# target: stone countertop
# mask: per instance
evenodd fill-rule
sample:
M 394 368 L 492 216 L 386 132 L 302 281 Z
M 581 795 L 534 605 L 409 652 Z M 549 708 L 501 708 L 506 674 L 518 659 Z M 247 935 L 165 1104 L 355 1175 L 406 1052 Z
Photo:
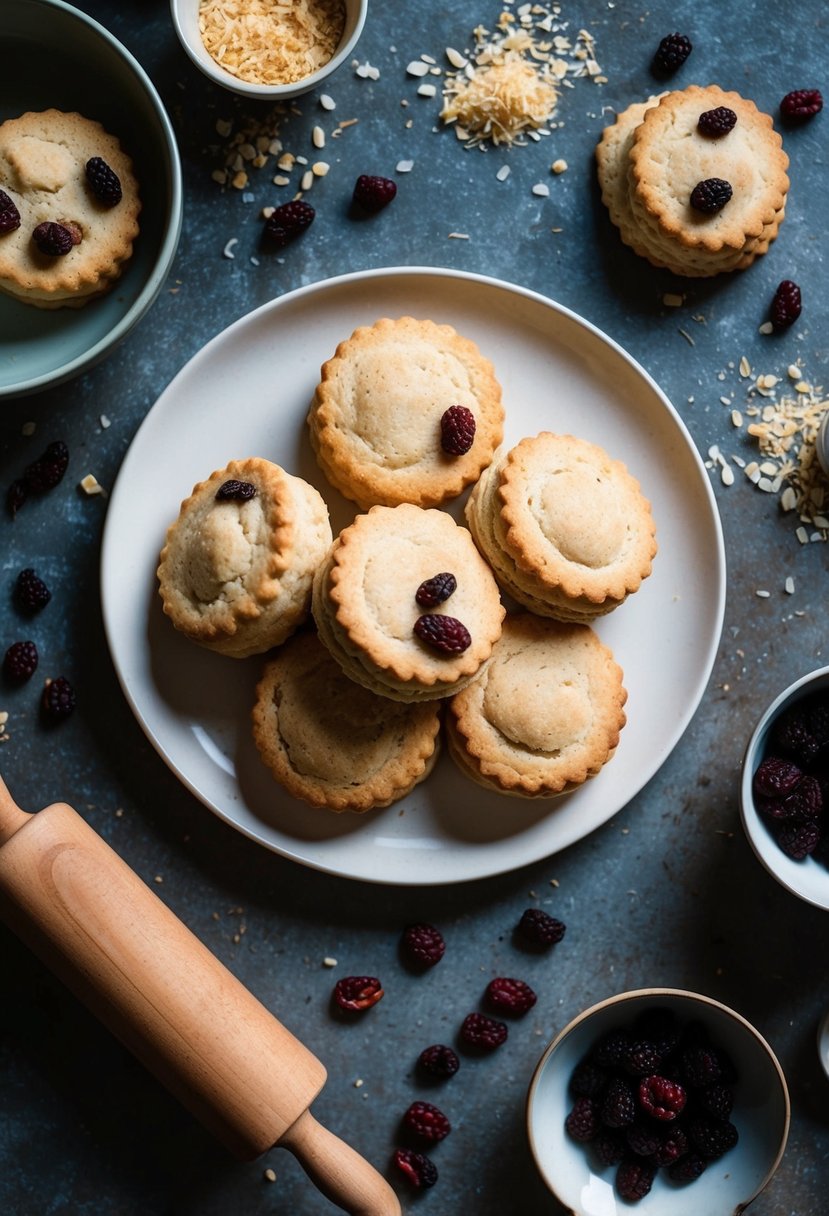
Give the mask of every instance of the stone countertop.
M 78 690 L 78 711 L 57 729 L 43 729 L 29 689 L 3 687 L 0 708 L 8 714 L 0 770 L 18 801 L 32 811 L 55 800 L 68 800 L 243 982 L 325 1061 L 329 1079 L 313 1111 L 390 1177 L 407 1208 L 491 1216 L 563 1212 L 535 1173 L 523 1126 L 527 1085 L 544 1045 L 579 1011 L 613 993 L 648 986 L 686 987 L 722 1001 L 746 1016 L 775 1047 L 789 1084 L 793 1110 L 789 1145 L 776 1177 L 750 1209 L 758 1216 L 826 1213 L 829 1084 L 818 1066 L 814 1034 L 828 1001 L 829 918 L 790 895 L 759 866 L 741 830 L 736 796 L 742 751 L 762 708 L 791 680 L 825 663 L 826 550 L 824 538 L 802 545 L 793 519 L 734 465 L 734 484 L 725 485 L 716 459 L 708 462 L 725 538 L 729 588 L 721 642 L 707 692 L 682 739 L 641 793 L 600 828 L 563 852 L 510 873 L 451 886 L 386 887 L 327 875 L 260 848 L 209 812 L 168 770 L 138 727 L 117 681 L 103 632 L 98 586 L 99 549 L 108 500 L 78 490 L 83 471 L 110 489 L 133 435 L 163 388 L 208 339 L 260 304 L 299 286 L 366 267 L 430 265 L 486 274 L 550 296 L 600 328 L 639 361 L 674 403 L 706 461 L 713 446 L 750 462 L 758 450 L 731 413 L 757 403 L 756 376 L 779 376 L 773 394 L 793 393 L 786 369 L 797 361 L 813 386 L 827 382 L 829 317 L 822 243 L 827 225 L 825 114 L 784 136 L 793 179 L 785 224 L 769 253 L 742 275 L 683 281 L 640 260 L 621 244 L 597 198 L 593 147 L 612 114 L 656 89 L 648 64 L 659 38 L 681 25 L 696 47 L 673 84 L 717 82 L 751 97 L 770 114 L 790 89 L 825 85 L 826 8 L 816 0 L 786 10 L 753 0 L 735 10 L 704 0 L 680 16 L 669 3 L 560 4 L 571 35 L 588 28 L 605 83 L 574 77 L 562 94 L 556 130 L 523 148 L 468 150 L 438 121 L 440 96 L 424 97 L 405 66 L 425 53 L 445 67 L 445 47 L 468 48 L 475 24 L 493 27 L 500 7 L 464 3 L 372 5 L 355 57 L 325 87 L 337 106 L 329 113 L 312 92 L 279 121 L 284 148 L 331 164 L 310 195 L 318 214 L 313 228 L 277 258 L 258 257 L 261 207 L 285 200 L 269 167 L 251 171 L 248 190 L 222 189 L 213 178 L 228 142 L 223 122 L 237 130 L 251 110 L 198 74 L 175 40 L 167 4 L 80 2 L 134 53 L 160 91 L 179 139 L 185 184 L 184 232 L 169 281 L 143 322 L 103 363 L 66 386 L 2 403 L 0 445 L 4 487 L 54 438 L 67 442 L 72 464 L 62 486 L 3 524 L 3 650 L 27 629 Z M 6 976 L 0 1008 L 0 1209 L 16 1216 L 204 1216 L 332 1212 L 289 1154 L 276 1150 L 248 1165 L 233 1161 L 9 933 L 0 929 Z M 520 975 L 538 991 L 539 1001 L 492 1058 L 469 1061 L 439 1094 L 416 1078 L 413 1061 L 426 1043 L 450 1040 L 492 975 Z M 415 1203 L 390 1164 L 401 1114 L 415 1097 L 436 1101 L 452 1119 L 453 1134 L 434 1150 L 439 1184 Z M 333 1017 L 329 1000 L 335 978 L 354 973 L 382 976 L 388 995 L 358 1023 Z M 406 971 L 397 954 L 401 929 L 420 920 L 442 928 L 447 957 L 425 977 Z M 567 923 L 566 939 L 548 956 L 517 950 L 512 929 L 527 906 L 540 906 Z M 394 204 L 369 222 L 355 223 L 347 210 L 353 180 L 362 172 L 392 175 L 400 187 Z M 14 576 L 31 564 L 53 588 L 53 601 L 33 626 L 24 626 L 10 603 Z M 783 335 L 760 333 L 775 286 L 786 277 L 803 287 L 803 317 Z M 310 131 L 356 119 L 317 153 Z

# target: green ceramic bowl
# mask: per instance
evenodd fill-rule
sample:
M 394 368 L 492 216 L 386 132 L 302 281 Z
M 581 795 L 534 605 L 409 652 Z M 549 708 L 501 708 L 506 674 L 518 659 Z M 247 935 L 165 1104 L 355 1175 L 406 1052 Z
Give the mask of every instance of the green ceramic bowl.
M 129 52 L 98 23 L 61 0 L 0 0 L 0 121 L 48 108 L 79 112 L 98 121 L 119 138 L 134 162 L 142 197 L 141 230 L 132 259 L 111 292 L 79 309 L 43 310 L 0 294 L 0 398 L 31 393 L 74 377 L 107 354 L 145 314 L 160 290 L 173 261 L 179 237 L 182 211 L 181 170 L 175 138 L 167 114 L 148 76 Z

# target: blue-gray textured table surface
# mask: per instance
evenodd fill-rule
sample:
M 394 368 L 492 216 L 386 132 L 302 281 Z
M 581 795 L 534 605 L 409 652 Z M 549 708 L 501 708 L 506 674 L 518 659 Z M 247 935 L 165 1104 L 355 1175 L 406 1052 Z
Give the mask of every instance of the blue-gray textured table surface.
M 829 357 L 823 241 L 827 223 L 826 115 L 785 136 L 793 183 L 785 225 L 770 253 L 742 275 L 683 281 L 650 267 L 621 245 L 598 201 L 592 150 L 608 115 L 654 90 L 648 59 L 661 36 L 680 27 L 696 46 L 677 83 L 720 83 L 774 113 L 786 91 L 825 84 L 826 8 L 820 1 L 694 5 L 562 2 L 562 18 L 591 31 L 606 84 L 577 79 L 561 105 L 564 123 L 551 137 L 507 152 L 466 150 L 437 120 L 440 98 L 420 98 L 405 65 L 424 52 L 443 64 L 445 46 L 468 47 L 473 26 L 497 20 L 498 3 L 372 3 L 355 59 L 380 69 L 376 81 L 345 65 L 327 86 L 340 116 L 360 119 L 322 153 L 333 168 L 314 188 L 316 225 L 278 261 L 254 263 L 261 205 L 281 201 L 267 171 L 252 178 L 253 202 L 211 180 L 222 141 L 215 124 L 245 110 L 197 73 L 175 40 L 166 3 L 86 1 L 79 6 L 103 22 L 137 57 L 161 92 L 179 138 L 185 181 L 184 231 L 171 279 L 137 330 L 99 366 L 65 387 L 2 403 L 0 431 L 3 488 L 52 438 L 66 441 L 73 461 L 62 487 L 2 524 L 2 650 L 22 634 L 10 597 L 16 570 L 34 564 L 53 587 L 53 602 L 37 621 L 37 639 L 78 689 L 78 712 L 58 729 L 45 732 L 24 696 L 4 686 L 0 706 L 9 716 L 0 769 L 18 801 L 32 810 L 56 800 L 70 801 L 149 883 L 222 960 L 324 1060 L 330 1075 L 314 1112 L 404 1188 L 389 1164 L 399 1118 L 414 1096 L 435 1098 L 413 1075 L 419 1048 L 450 1036 L 493 974 L 520 974 L 539 992 L 539 1002 L 493 1058 L 468 1063 L 437 1099 L 453 1120 L 453 1133 L 435 1152 L 441 1177 L 422 1205 L 445 1215 L 560 1212 L 536 1175 L 523 1128 L 528 1079 L 545 1043 L 577 1012 L 611 993 L 649 985 L 694 988 L 745 1014 L 775 1046 L 791 1088 L 793 1119 L 788 1149 L 775 1179 L 751 1208 L 759 1216 L 812 1216 L 829 1211 L 829 1083 L 818 1069 L 814 1031 L 828 1001 L 829 917 L 786 893 L 758 864 L 739 827 L 737 781 L 742 751 L 756 717 L 783 685 L 825 662 L 826 547 L 798 542 L 791 519 L 741 475 L 730 488 L 711 470 L 725 537 L 729 583 L 724 632 L 707 694 L 681 742 L 642 793 L 599 830 L 564 852 L 514 873 L 448 888 L 393 889 L 327 876 L 272 854 L 225 826 L 181 786 L 147 742 L 120 689 L 103 639 L 97 566 L 107 501 L 80 493 L 75 475 L 90 470 L 108 488 L 143 416 L 180 367 L 224 326 L 278 294 L 336 273 L 388 265 L 438 265 L 485 273 L 538 290 L 581 314 L 618 341 L 651 373 L 677 406 L 703 456 L 714 443 L 752 458 L 751 441 L 736 435 L 722 394 L 746 404 L 738 360 L 780 377 L 797 357 L 812 384 L 826 382 Z M 0 1209 L 15 1216 L 202 1216 L 333 1211 L 286 1152 L 242 1166 L 229 1158 L 4 928 L 0 1014 Z M 335 977 L 351 973 L 381 975 L 390 995 L 356 1025 L 333 1019 L 328 1000 Z M 401 928 L 419 919 L 442 927 L 447 958 L 425 978 L 405 971 L 396 952 Z M 539 905 L 568 923 L 566 940 L 548 957 L 516 953 L 512 927 L 528 905 Z M 358 172 L 388 173 L 399 180 L 398 198 L 374 223 L 352 223 L 344 201 Z M 804 289 L 804 314 L 792 331 L 771 338 L 758 332 L 777 281 L 791 277 Z M 312 93 L 283 124 L 284 143 L 314 158 L 309 132 L 325 113 Z M 568 171 L 551 177 L 550 163 L 560 156 Z M 665 293 L 682 293 L 681 307 L 665 305 Z M 233 261 L 222 254 L 231 237 L 238 238 Z M 503 162 L 513 170 L 505 183 L 494 176 Z

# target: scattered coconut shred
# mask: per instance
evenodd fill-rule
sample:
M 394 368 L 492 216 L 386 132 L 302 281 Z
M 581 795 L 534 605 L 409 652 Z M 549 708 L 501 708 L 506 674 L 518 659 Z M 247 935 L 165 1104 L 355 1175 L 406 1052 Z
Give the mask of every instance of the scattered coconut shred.
M 786 377 L 769 374 L 754 375 L 747 360 L 742 358 L 738 369 L 743 379 L 753 379 L 747 395 L 748 403 L 743 410 L 735 408 L 733 395 L 720 397 L 722 403 L 730 407 L 732 425 L 757 442 L 760 459 L 746 461 L 742 456 L 732 455 L 729 461 L 715 444 L 709 450 L 708 468 L 719 467 L 721 479 L 726 486 L 734 483 L 732 464 L 736 465 L 759 491 L 777 496 L 780 509 L 797 517 L 795 533 L 801 544 L 829 540 L 829 482 L 817 459 L 816 440 L 822 419 L 829 409 L 829 402 L 821 386 L 813 386 L 804 377 L 799 363 L 789 364 Z
M 456 137 L 469 146 L 526 144 L 528 138 L 537 140 L 557 127 L 553 121 L 561 87 L 573 87 L 571 77 L 589 76 L 599 85 L 607 81 L 596 59 L 594 38 L 585 30 L 579 30 L 575 40 L 566 35 L 567 23 L 560 20 L 561 7 L 524 2 L 511 13 L 508 3 L 498 19 L 495 33 L 480 25 L 472 31 L 476 49 L 466 58 L 449 47 L 446 54 L 456 71 L 446 73 L 441 119 L 448 125 L 454 124 Z

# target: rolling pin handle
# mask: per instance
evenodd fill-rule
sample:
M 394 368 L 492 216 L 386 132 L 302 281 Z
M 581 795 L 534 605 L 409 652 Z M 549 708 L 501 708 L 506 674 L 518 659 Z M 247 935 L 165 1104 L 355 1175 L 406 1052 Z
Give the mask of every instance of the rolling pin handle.
M 336 1205 L 353 1216 L 402 1216 L 398 1198 L 389 1184 L 365 1159 L 316 1120 L 307 1109 L 280 1138 L 278 1146 L 290 1150 L 320 1191 Z

